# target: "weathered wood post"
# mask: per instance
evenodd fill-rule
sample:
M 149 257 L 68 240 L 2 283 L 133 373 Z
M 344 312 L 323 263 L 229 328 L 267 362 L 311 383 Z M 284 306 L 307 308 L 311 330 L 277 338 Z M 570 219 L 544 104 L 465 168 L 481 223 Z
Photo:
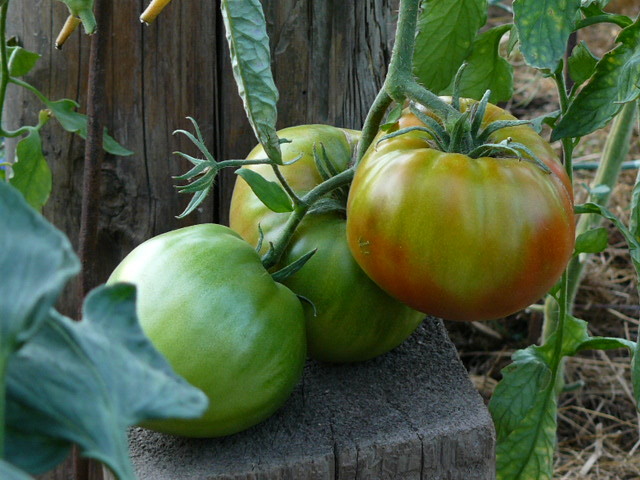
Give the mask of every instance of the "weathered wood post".
M 302 387 L 275 421 L 291 432 L 257 434 L 255 442 L 303 439 L 299 414 L 308 422 L 321 422 L 314 434 L 297 451 L 314 450 L 303 462 L 287 466 L 287 455 L 271 458 L 269 450 L 261 450 L 260 461 L 277 462 L 260 471 L 260 465 L 247 464 L 257 473 L 229 471 L 225 474 L 198 469 L 215 464 L 244 469 L 232 459 L 220 460 L 226 446 L 248 441 L 252 432 L 215 443 L 148 438 L 140 432 L 140 441 L 150 441 L 150 448 L 135 449 L 141 479 L 160 479 L 158 471 L 145 469 L 150 459 L 139 452 L 153 452 L 172 464 L 178 478 L 349 478 L 362 474 L 367 478 L 490 479 L 493 474 L 493 432 L 488 414 L 468 381 L 442 326 L 431 320 L 411 342 L 390 356 L 359 366 L 341 368 L 310 364 Z M 187 163 L 170 153 L 176 150 L 197 153 L 184 137 L 171 135 L 174 130 L 189 127 L 186 116 L 196 117 L 216 158 L 242 158 L 255 143 L 232 78 L 217 1 L 173 1 L 151 27 L 141 26 L 137 18 L 147 1 L 113 0 L 109 19 L 98 28 L 108 33 L 106 114 L 108 128 L 116 139 L 136 153 L 130 157 L 106 156 L 102 169 L 102 199 L 99 214 L 98 263 L 94 276 L 96 283 L 104 282 L 114 267 L 132 248 L 153 235 L 193 223 L 227 222 L 227 208 L 234 179 L 230 171 L 222 175 L 213 194 L 197 212 L 182 220 L 175 219 L 189 200 L 176 194 L 171 176 L 185 172 Z M 264 3 L 271 40 L 274 76 L 280 91 L 279 127 L 309 123 L 324 123 L 358 129 L 384 77 L 391 50 L 398 0 L 366 0 L 342 1 L 282 0 Z M 69 97 L 85 104 L 88 40 L 75 34 L 59 53 L 52 44 L 67 14 L 64 4 L 47 0 L 11 1 L 8 26 L 26 47 L 44 55 L 28 79 L 51 98 Z M 54 171 L 54 192 L 43 213 L 76 243 L 78 237 L 83 150 L 82 141 L 52 124 L 44 130 L 46 156 Z M 35 98 L 22 91 L 11 91 L 8 107 L 8 124 L 34 121 L 41 106 Z M 414 361 L 431 368 L 412 377 L 415 384 L 405 383 L 405 397 L 395 398 L 396 387 L 379 382 L 406 374 L 394 372 L 394 368 L 406 369 Z M 371 400 L 383 420 L 368 416 L 368 422 L 331 423 L 331 419 L 344 419 Z M 323 403 L 325 392 L 317 381 L 326 381 L 334 391 L 330 412 Z M 69 291 L 61 308 L 73 313 L 79 300 Z M 415 409 L 396 402 L 413 402 L 412 393 L 424 393 Z M 181 456 L 188 450 L 190 456 L 181 467 L 181 458 L 168 458 L 172 451 Z M 48 476 L 52 479 L 70 478 L 62 471 Z M 343 442 L 346 449 L 333 449 L 332 441 Z M 206 456 L 209 449 L 217 452 L 215 459 Z M 438 410 L 437 405 L 458 407 Z M 367 383 L 378 380 L 368 391 Z

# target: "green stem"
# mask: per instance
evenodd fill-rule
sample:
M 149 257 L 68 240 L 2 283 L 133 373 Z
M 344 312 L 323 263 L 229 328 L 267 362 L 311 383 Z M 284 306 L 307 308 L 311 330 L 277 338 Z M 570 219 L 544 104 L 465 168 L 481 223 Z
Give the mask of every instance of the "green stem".
M 272 164 L 272 168 L 276 176 L 280 183 L 287 193 L 292 201 L 294 206 L 298 206 L 302 203 L 300 198 L 296 194 L 290 186 L 284 177 L 277 164 Z
M 303 197 L 290 215 L 281 233 L 274 243 L 272 248 L 262 257 L 262 263 L 266 269 L 273 267 L 279 262 L 295 231 L 311 206 L 319 199 L 332 191 L 348 184 L 352 181 L 355 171 L 353 167 L 329 179 L 316 186 Z
M 447 103 L 415 81 L 413 74 L 413 58 L 414 54 L 418 12 L 422 0 L 401 0 L 394 47 L 392 53 L 388 73 L 383 87 L 391 98 L 398 103 L 403 103 L 406 97 L 427 107 L 445 119 L 451 116 L 458 118 L 461 114 Z
M 9 77 L 8 82 L 24 88 L 28 90 L 38 97 L 39 100 L 46 105 L 46 103 L 48 100 L 40 91 L 30 84 L 22 80 L 13 77 Z M 19 128 L 15 130 L 4 130 L 0 124 L 0 135 L 9 138 L 14 138 L 28 133 L 33 127 L 28 126 L 24 126 Z M 4 95 L 0 100 L 2 103 L 4 100 Z M 0 113 L 2 107 L 1 102 L 0 104 Z M 40 125 L 35 128 L 39 128 L 42 126 Z M 0 91 L 0 96 L 2 93 Z
M 623 164 L 630 150 L 632 133 L 635 124 L 636 102 L 630 102 L 625 104 L 620 113 L 613 121 L 612 127 L 604 147 L 599 167 L 592 182 L 593 186 L 605 185 L 610 189 L 606 192 L 590 196 L 589 200 L 604 206 L 608 204 L 612 191 L 616 184 Z M 569 279 L 568 284 L 568 291 L 569 305 L 573 304 L 583 273 L 585 262 L 584 256 L 572 258 L 568 268 Z M 576 236 L 602 224 L 602 217 L 594 214 L 580 216 L 576 229 Z
M 384 89 L 381 89 L 375 99 L 373 104 L 368 112 L 363 126 L 362 133 L 357 146 L 355 166 L 357 166 L 361 160 L 377 134 L 381 123 L 384 117 L 385 112 L 392 102 L 391 98 Z
M 6 26 L 8 6 L 9 2 L 7 0 L 0 5 L 0 135 L 6 136 L 2 124 L 2 119 L 4 115 L 4 106 L 8 84 L 10 79 L 9 72 L 6 38 Z
M 610 23 L 615 24 L 623 28 L 630 26 L 633 22 L 630 18 L 624 15 L 606 14 L 586 18 L 576 22 L 574 31 L 596 24 L 603 23 Z

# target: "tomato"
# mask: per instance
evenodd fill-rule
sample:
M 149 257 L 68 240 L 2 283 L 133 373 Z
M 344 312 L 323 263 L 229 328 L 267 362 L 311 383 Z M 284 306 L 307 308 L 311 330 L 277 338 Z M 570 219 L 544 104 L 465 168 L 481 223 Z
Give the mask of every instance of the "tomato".
M 557 282 L 572 254 L 575 232 L 571 183 L 551 146 L 526 124 L 498 130 L 490 136 L 491 143 L 498 143 L 508 138 L 525 145 L 551 170 L 550 174 L 532 162 L 511 158 L 471 158 L 465 155 L 434 150 L 423 132 L 415 131 L 373 143 L 358 167 L 349 195 L 347 214 L 347 237 L 352 254 L 360 266 L 380 287 L 399 300 L 420 311 L 452 320 L 484 320 L 502 317 L 524 308 L 538 300 Z M 509 113 L 489 104 L 482 125 L 498 120 L 515 120 Z M 394 129 L 422 124 L 412 113 L 405 112 Z M 468 108 L 474 101 L 462 100 L 462 110 Z
M 154 345 L 167 359 L 177 373 L 205 392 L 211 403 L 204 416 L 196 420 L 162 420 L 150 422 L 145 426 L 162 432 L 193 437 L 211 437 L 231 434 L 247 428 L 265 419 L 283 404 L 300 378 L 306 356 L 303 310 L 297 297 L 288 289 L 272 280 L 253 248 L 227 227 L 211 224 L 203 224 L 172 231 L 150 239 L 133 250 L 114 271 L 108 282 L 124 281 L 136 284 L 138 292 L 137 309 L 141 326 Z
M 355 262 L 346 243 L 346 226 L 344 212 L 335 211 L 328 213 L 307 215 L 297 229 L 282 262 L 283 266 L 316 248 L 316 253 L 302 269 L 284 281 L 294 292 L 311 300 L 314 306 L 304 303 L 309 356 L 316 359 L 331 362 L 350 362 L 366 360 L 387 352 L 399 344 L 413 332 L 424 316 L 390 297 L 371 281 Z M 348 167 L 359 136 L 358 132 L 320 125 L 309 125 L 289 128 L 279 131 L 279 136 L 293 141 L 282 145 L 284 161 L 290 161 L 302 154 L 302 158 L 295 163 L 281 168 L 284 176 L 295 191 L 300 194 L 307 192 L 322 181 L 313 159 L 313 146 L 322 144 L 337 170 L 342 171 Z M 252 192 L 244 181 L 238 177 L 233 195 L 230 213 L 230 225 L 250 243 L 257 244 L 259 222 L 265 234 L 264 246 L 274 239 L 289 215 L 269 211 Z M 251 166 L 271 181 L 276 177 L 268 166 Z M 247 158 L 264 158 L 264 152 L 257 146 Z

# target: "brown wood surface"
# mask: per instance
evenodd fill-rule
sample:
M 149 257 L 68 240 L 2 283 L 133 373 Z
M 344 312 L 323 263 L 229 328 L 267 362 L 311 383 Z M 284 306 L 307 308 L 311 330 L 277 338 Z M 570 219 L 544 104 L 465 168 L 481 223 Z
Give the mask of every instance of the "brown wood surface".
M 106 124 L 113 136 L 136 154 L 128 158 L 106 155 L 102 168 L 102 179 L 96 271 L 92 274 L 98 284 L 104 282 L 118 262 L 139 243 L 159 233 L 195 223 L 210 222 L 226 223 L 228 205 L 234 181 L 233 172 L 222 174 L 215 191 L 199 210 L 182 221 L 175 218 L 188 202 L 188 197 L 176 194 L 171 176 L 185 172 L 189 164 L 171 153 L 176 150 L 197 153 L 184 137 L 171 135 L 175 129 L 191 127 L 185 116 L 197 118 L 207 143 L 217 159 L 243 158 L 255 143 L 233 81 L 218 3 L 199 0 L 178 0 L 171 3 L 151 27 L 142 26 L 137 18 L 148 1 L 112 0 L 110 17 L 98 28 L 107 33 Z M 398 0 L 315 0 L 263 1 L 271 40 L 274 76 L 280 91 L 278 128 L 305 123 L 324 123 L 358 129 L 383 79 L 391 50 Z M 89 39 L 76 31 L 61 51 L 54 50 L 54 41 L 68 13 L 63 3 L 46 0 L 11 0 L 9 10 L 8 31 L 27 48 L 43 56 L 27 79 L 51 99 L 70 98 L 78 101 L 85 112 Z M 44 152 L 53 172 L 53 193 L 44 211 L 45 216 L 67 234 L 77 249 L 80 221 L 84 142 L 52 122 L 43 131 Z M 44 107 L 34 96 L 23 90 L 11 88 L 5 116 L 9 127 L 36 123 L 38 111 Z M 59 309 L 72 316 L 78 306 L 77 286 L 68 287 Z M 68 465 L 45 477 L 49 480 L 71 480 Z

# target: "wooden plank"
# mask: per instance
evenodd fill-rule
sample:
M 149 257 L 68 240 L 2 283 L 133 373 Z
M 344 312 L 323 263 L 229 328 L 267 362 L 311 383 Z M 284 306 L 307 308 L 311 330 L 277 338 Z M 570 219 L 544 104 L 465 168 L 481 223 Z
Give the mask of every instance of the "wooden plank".
M 410 339 L 392 352 L 367 362 L 347 365 L 332 365 L 309 361 L 303 379 L 285 406 L 267 421 L 239 434 L 219 439 L 188 439 L 161 434 L 142 429 L 133 429 L 130 433 L 131 454 L 140 480 L 255 480 L 307 479 L 494 480 L 494 433 L 491 419 L 480 397 L 471 384 L 441 321 L 429 317 Z

